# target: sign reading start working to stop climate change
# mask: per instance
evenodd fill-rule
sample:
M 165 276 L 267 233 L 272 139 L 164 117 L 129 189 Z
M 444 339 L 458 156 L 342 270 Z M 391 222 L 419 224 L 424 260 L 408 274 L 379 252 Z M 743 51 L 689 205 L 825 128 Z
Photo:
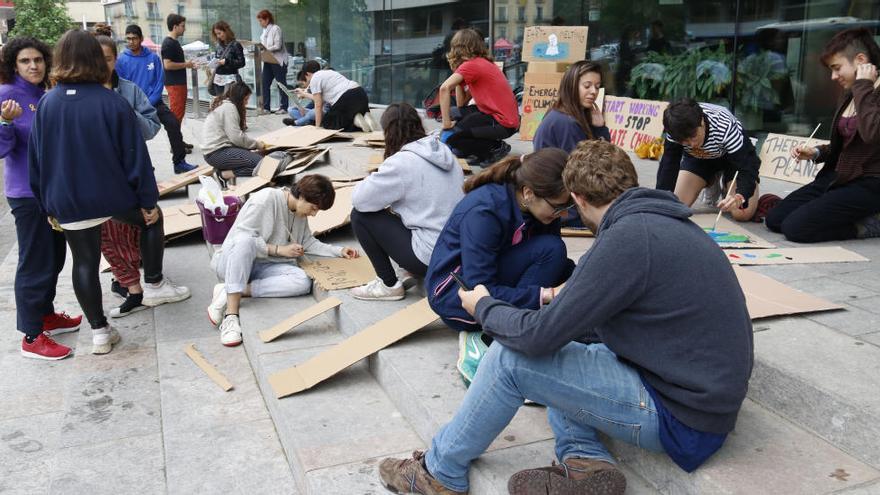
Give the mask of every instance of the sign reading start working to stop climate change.
M 611 135 L 611 142 L 628 151 L 634 152 L 636 147 L 643 142 L 649 142 L 662 136 L 663 130 L 662 116 L 669 103 L 658 101 L 634 99 L 624 97 L 606 96 L 604 107 L 604 118 Z

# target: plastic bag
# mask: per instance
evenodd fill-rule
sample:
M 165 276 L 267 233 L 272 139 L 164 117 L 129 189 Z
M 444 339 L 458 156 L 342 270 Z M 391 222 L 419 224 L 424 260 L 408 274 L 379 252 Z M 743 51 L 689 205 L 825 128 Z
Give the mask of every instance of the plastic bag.
M 202 203 L 206 210 L 212 212 L 216 215 L 223 216 L 227 214 L 228 206 L 224 201 L 224 197 L 219 184 L 212 176 L 201 176 L 199 179 L 202 186 L 198 194 L 197 200 Z

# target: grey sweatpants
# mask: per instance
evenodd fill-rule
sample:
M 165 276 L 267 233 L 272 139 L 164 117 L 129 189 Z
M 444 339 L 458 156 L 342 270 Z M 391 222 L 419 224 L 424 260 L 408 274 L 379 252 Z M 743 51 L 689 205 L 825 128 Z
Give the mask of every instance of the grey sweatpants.
M 212 266 L 220 279 L 224 281 L 227 293 L 241 293 L 249 282 L 251 284 L 251 297 L 288 297 L 308 294 L 311 290 L 312 282 L 302 269 L 292 263 L 276 263 L 257 260 L 257 247 L 255 238 L 245 235 L 238 235 L 225 242 L 222 250 L 212 258 Z

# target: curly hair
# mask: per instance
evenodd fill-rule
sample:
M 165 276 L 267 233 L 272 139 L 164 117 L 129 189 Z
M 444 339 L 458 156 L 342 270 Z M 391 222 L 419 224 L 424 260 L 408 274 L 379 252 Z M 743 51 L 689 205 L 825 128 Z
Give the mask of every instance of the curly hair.
M 451 68 L 454 70 L 465 61 L 481 57 L 493 62 L 493 59 L 489 52 L 483 37 L 478 31 L 470 28 L 458 30 L 452 38 L 450 45 L 450 49 L 446 56 Z
M 246 104 L 252 92 L 251 88 L 247 84 L 243 82 L 236 81 L 226 86 L 223 93 L 214 98 L 210 106 L 209 112 L 213 111 L 221 105 L 224 101 L 228 100 L 236 106 L 239 116 L 239 124 L 241 130 L 247 130 L 246 117 Z
M 111 26 L 110 26 L 105 23 L 98 23 L 93 27 L 95 36 L 105 36 L 112 39 L 113 35 Z
M 381 126 L 384 132 L 385 144 L 384 158 L 386 159 L 399 151 L 403 146 L 426 136 L 420 117 L 414 107 L 407 103 L 393 103 L 387 107 L 380 120 Z
M 51 50 L 48 45 L 35 38 L 29 37 L 15 37 L 7 42 L 0 50 L 0 83 L 5 84 L 10 84 L 14 81 L 14 77 L 16 73 L 17 57 L 22 50 L 29 48 L 35 49 L 41 53 L 44 59 L 46 67 L 45 74 L 40 86 L 45 89 L 49 87 L 49 71 L 52 61 L 52 55 Z
M 510 184 L 516 188 L 529 187 L 538 198 L 551 198 L 558 197 L 566 191 L 562 178 L 562 172 L 565 166 L 567 155 L 563 150 L 556 148 L 544 148 L 526 155 L 508 157 L 487 168 L 466 182 L 463 189 L 465 193 L 487 184 Z
M 589 203 L 594 206 L 600 207 L 612 202 L 621 194 L 628 189 L 639 186 L 637 174 L 628 154 L 614 144 L 600 140 L 586 140 L 580 142 L 570 155 L 564 169 L 562 176 L 566 189 L 580 196 Z
M 580 78 L 588 73 L 595 73 L 599 74 L 601 85 L 601 66 L 597 63 L 589 61 L 578 61 L 567 68 L 560 84 L 558 97 L 552 108 L 571 116 L 589 139 L 594 139 L 590 124 L 593 108 L 583 108 L 580 99 Z

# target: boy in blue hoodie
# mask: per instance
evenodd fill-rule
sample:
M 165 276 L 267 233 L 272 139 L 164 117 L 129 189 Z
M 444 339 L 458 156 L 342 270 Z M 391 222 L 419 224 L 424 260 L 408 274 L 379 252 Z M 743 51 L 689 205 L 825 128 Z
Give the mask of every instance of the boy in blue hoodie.
M 710 237 L 688 218 L 692 212 L 669 192 L 638 188 L 636 171 L 625 151 L 605 141 L 583 141 L 570 156 L 563 177 L 584 223 L 597 234 L 595 244 L 581 259 L 564 289 L 540 309 L 520 309 L 497 299 L 483 286 L 459 292 L 463 307 L 494 339 L 455 417 L 435 435 L 428 453 L 416 452 L 410 460 L 384 459 L 379 466 L 381 482 L 393 492 L 407 492 L 416 486 L 422 494 L 454 494 L 467 493 L 469 464 L 484 452 L 527 399 L 547 405 L 549 426 L 554 430 L 558 465 L 516 472 L 507 483 L 511 495 L 595 493 L 623 495 L 627 481 L 599 437 L 599 431 L 619 440 L 666 454 L 685 471 L 694 471 L 720 448 L 733 428 L 746 393 L 753 362 L 752 330 L 744 296 L 729 262 Z
M 171 145 L 174 170 L 176 174 L 185 173 L 198 167 L 185 162 L 185 156 L 189 151 L 184 143 L 180 127 L 180 123 L 162 99 L 162 94 L 164 83 L 164 74 L 163 63 L 160 57 L 142 44 L 143 40 L 143 34 L 141 28 L 136 25 L 128 25 L 125 32 L 126 48 L 116 61 L 116 73 L 122 78 L 133 82 L 144 91 L 151 103 L 156 109 L 160 120 L 166 131 Z

